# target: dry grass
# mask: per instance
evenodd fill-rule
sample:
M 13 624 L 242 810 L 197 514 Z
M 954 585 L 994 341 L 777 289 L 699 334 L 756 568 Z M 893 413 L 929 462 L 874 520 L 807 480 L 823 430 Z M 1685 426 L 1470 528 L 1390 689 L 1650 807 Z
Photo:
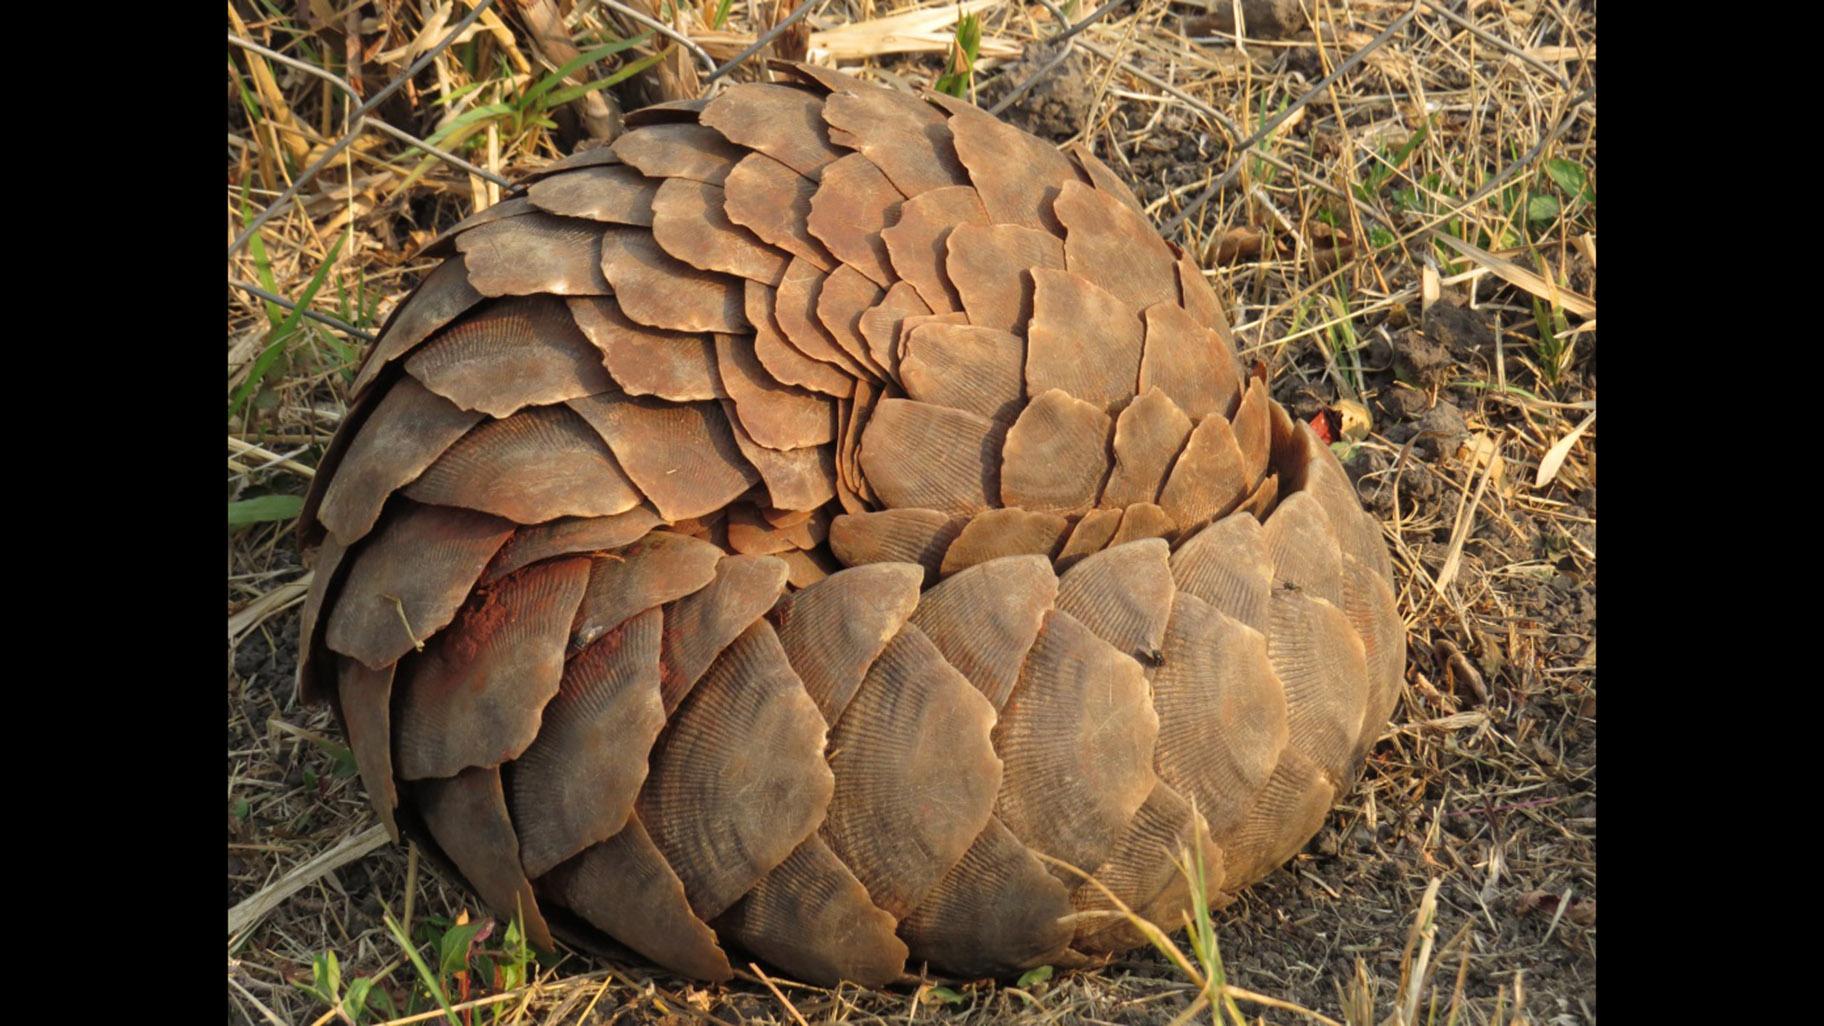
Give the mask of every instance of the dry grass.
M 1060 49 L 1045 41 L 1095 5 L 985 3 L 976 98 L 993 107 L 1040 71 L 1005 116 L 1059 141 L 1078 136 L 1133 183 L 1154 216 L 1209 266 L 1247 352 L 1271 368 L 1278 398 L 1302 418 L 1328 418 L 1394 546 L 1399 597 L 1412 637 L 1406 696 L 1360 783 L 1305 852 L 1222 914 L 1214 925 L 1231 998 L 1197 1016 L 1302 1023 L 1308 1009 L 1338 1021 L 1594 1023 L 1595 927 L 1594 13 L 1569 0 L 1304 0 L 1319 29 L 1278 41 L 1210 36 L 1202 6 L 1156 0 L 1116 4 Z M 304 990 L 314 958 L 335 951 L 344 980 L 385 974 L 384 988 L 404 1000 L 414 972 L 382 920 L 388 911 L 411 931 L 474 908 L 435 872 L 382 843 L 328 710 L 297 705 L 291 675 L 305 571 L 284 520 L 337 424 L 361 338 L 230 288 L 227 308 L 230 512 L 252 521 L 229 532 L 228 855 L 230 1022 L 314 1024 L 341 1020 Z M 229 260 L 229 276 L 295 300 L 312 290 L 312 309 L 368 333 L 430 263 L 411 256 L 440 229 L 500 196 L 497 182 L 557 156 L 617 106 L 696 92 L 709 73 L 791 10 L 767 0 L 684 8 L 669 24 L 701 54 L 661 36 L 578 71 L 578 84 L 653 59 L 625 85 L 541 112 L 527 90 L 577 51 L 647 30 L 613 3 L 576 0 L 534 34 L 541 3 L 502 5 L 367 117 L 366 128 Z M 922 987 L 913 992 L 828 991 L 752 974 L 731 987 L 704 988 L 625 962 L 567 957 L 502 994 L 476 979 L 459 1021 L 524 1023 L 1173 1022 L 1199 1001 L 1199 949 L 1181 935 L 1182 966 L 1155 951 L 1021 986 Z M 329 82 L 230 43 L 226 215 L 229 239 L 344 137 L 356 99 Z M 229 33 L 347 78 L 371 98 L 472 9 L 465 3 L 233 1 Z M 773 42 L 776 53 L 835 53 L 885 79 L 928 85 L 944 68 L 945 54 L 916 39 L 895 53 L 872 22 L 912 10 L 897 0 L 820 0 Z M 437 138 L 471 165 L 456 168 L 395 137 Z

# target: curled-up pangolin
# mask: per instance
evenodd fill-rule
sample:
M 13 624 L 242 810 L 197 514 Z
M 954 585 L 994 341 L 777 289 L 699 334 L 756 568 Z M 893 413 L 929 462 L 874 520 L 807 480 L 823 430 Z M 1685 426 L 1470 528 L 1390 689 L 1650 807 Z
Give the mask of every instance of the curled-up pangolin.
M 1199 861 L 1214 905 L 1276 868 L 1312 836 L 1387 721 L 1400 687 L 1405 645 L 1382 538 L 1332 454 L 1239 365 L 1219 303 L 1196 264 L 1157 234 L 1122 181 L 1084 148 L 1060 150 L 949 97 L 898 92 L 821 68 L 789 65 L 780 78 L 634 114 L 615 144 L 552 164 L 436 245 L 446 259 L 393 314 L 357 378 L 352 408 L 321 466 L 300 526 L 317 568 L 303 616 L 302 693 L 335 702 L 373 805 L 390 831 L 409 830 L 498 915 L 521 915 L 535 944 L 616 942 L 676 972 L 716 981 L 751 957 L 804 980 L 888 984 L 920 969 L 965 978 L 1077 963 L 1143 942 L 1111 897 L 1170 931 L 1192 898 L 1181 866 Z

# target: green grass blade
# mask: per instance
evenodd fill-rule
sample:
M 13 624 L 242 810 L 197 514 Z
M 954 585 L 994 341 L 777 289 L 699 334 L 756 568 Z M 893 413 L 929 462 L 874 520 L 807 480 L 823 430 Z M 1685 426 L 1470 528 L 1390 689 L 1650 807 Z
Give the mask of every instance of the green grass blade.
M 441 1008 L 450 1026 L 463 1026 L 456 1016 L 442 987 L 388 909 L 383 914 L 385 924 L 418 973 L 421 981 Z
M 648 32 L 633 38 L 615 41 L 580 54 L 543 78 L 524 95 L 523 101 L 528 104 L 538 99 L 561 83 L 577 70 L 614 54 L 644 43 L 652 34 Z M 553 101 L 550 105 L 556 105 L 557 101 Z
M 295 306 L 271 334 L 273 340 L 255 361 L 247 377 L 231 397 L 228 416 L 234 416 L 254 392 L 294 334 L 303 315 L 326 280 L 328 272 L 335 262 L 345 237 L 338 236 L 325 259 L 313 275 Z
M 302 509 L 303 497 L 294 495 L 272 494 L 232 502 L 228 502 L 227 517 L 229 528 L 236 528 L 264 522 L 293 520 Z
M 603 78 L 583 85 L 570 87 L 552 94 L 547 99 L 545 105 L 547 109 L 559 107 L 589 93 L 613 86 L 659 63 L 664 57 L 664 53 L 655 53 L 623 67 Z

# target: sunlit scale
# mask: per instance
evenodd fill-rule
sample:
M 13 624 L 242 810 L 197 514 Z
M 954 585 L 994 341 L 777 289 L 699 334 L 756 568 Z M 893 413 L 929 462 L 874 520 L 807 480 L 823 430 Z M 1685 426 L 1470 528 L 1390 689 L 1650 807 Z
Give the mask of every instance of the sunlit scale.
M 358 376 L 353 407 L 316 478 L 300 527 L 318 568 L 304 614 L 300 685 L 309 699 L 334 697 L 368 793 L 389 830 L 411 832 L 498 915 L 522 914 L 535 944 L 616 942 L 677 973 L 718 981 L 752 958 L 806 981 L 888 985 L 920 971 L 965 978 L 1081 964 L 1145 941 L 1121 905 L 1171 931 L 1197 895 L 1177 861 L 1194 853 L 1210 905 L 1221 905 L 1299 850 L 1352 779 L 1393 707 L 1406 652 L 1381 535 L 1329 451 L 1240 368 L 1218 298 L 1197 265 L 1155 232 L 1120 179 L 1080 145 L 1060 150 L 952 98 L 895 92 L 827 69 L 780 65 L 778 83 L 733 85 L 711 100 L 642 117 L 611 146 L 559 161 L 436 243 L 444 262 L 398 307 Z

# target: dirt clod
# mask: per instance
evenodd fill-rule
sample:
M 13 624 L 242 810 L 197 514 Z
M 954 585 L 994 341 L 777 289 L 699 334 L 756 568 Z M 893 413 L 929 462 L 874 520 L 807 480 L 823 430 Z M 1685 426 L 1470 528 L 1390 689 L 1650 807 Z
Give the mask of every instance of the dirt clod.
M 1395 347 L 1395 368 L 1399 377 L 1418 387 L 1429 388 L 1441 382 L 1453 365 L 1449 348 L 1420 331 L 1409 330 L 1400 334 Z
M 1306 28 L 1308 24 L 1297 0 L 1242 0 L 1239 4 L 1247 38 L 1266 40 L 1283 39 Z M 1188 19 L 1185 32 L 1192 36 L 1233 33 L 1236 26 L 1235 5 L 1228 0 L 1213 0 L 1210 13 Z
M 1435 303 L 1422 317 L 1422 330 L 1426 338 L 1461 357 L 1484 348 L 1492 348 L 1495 341 L 1493 323 L 1486 312 L 1449 302 Z
M 1439 402 L 1420 418 L 1417 431 L 1418 445 L 1434 458 L 1454 453 L 1462 441 L 1469 433 L 1468 425 L 1461 411 L 1451 402 Z
M 1430 403 L 1425 393 L 1413 388 L 1396 385 L 1382 391 L 1376 396 L 1375 413 L 1377 421 L 1388 424 L 1390 433 L 1394 426 L 1404 426 L 1408 422 L 1416 421 L 1421 418 L 1429 407 Z M 1403 436 L 1395 440 L 1405 441 Z
M 1002 112 L 1001 117 L 1035 135 L 1055 141 L 1065 140 L 1082 131 L 1095 95 L 1093 70 L 1082 53 L 1072 52 L 1058 67 L 1053 68 Z M 1016 88 L 1046 67 L 1057 53 L 1055 47 L 1032 47 L 1020 60 L 1003 66 L 999 75 L 978 93 L 977 102 L 984 108 L 992 108 Z

